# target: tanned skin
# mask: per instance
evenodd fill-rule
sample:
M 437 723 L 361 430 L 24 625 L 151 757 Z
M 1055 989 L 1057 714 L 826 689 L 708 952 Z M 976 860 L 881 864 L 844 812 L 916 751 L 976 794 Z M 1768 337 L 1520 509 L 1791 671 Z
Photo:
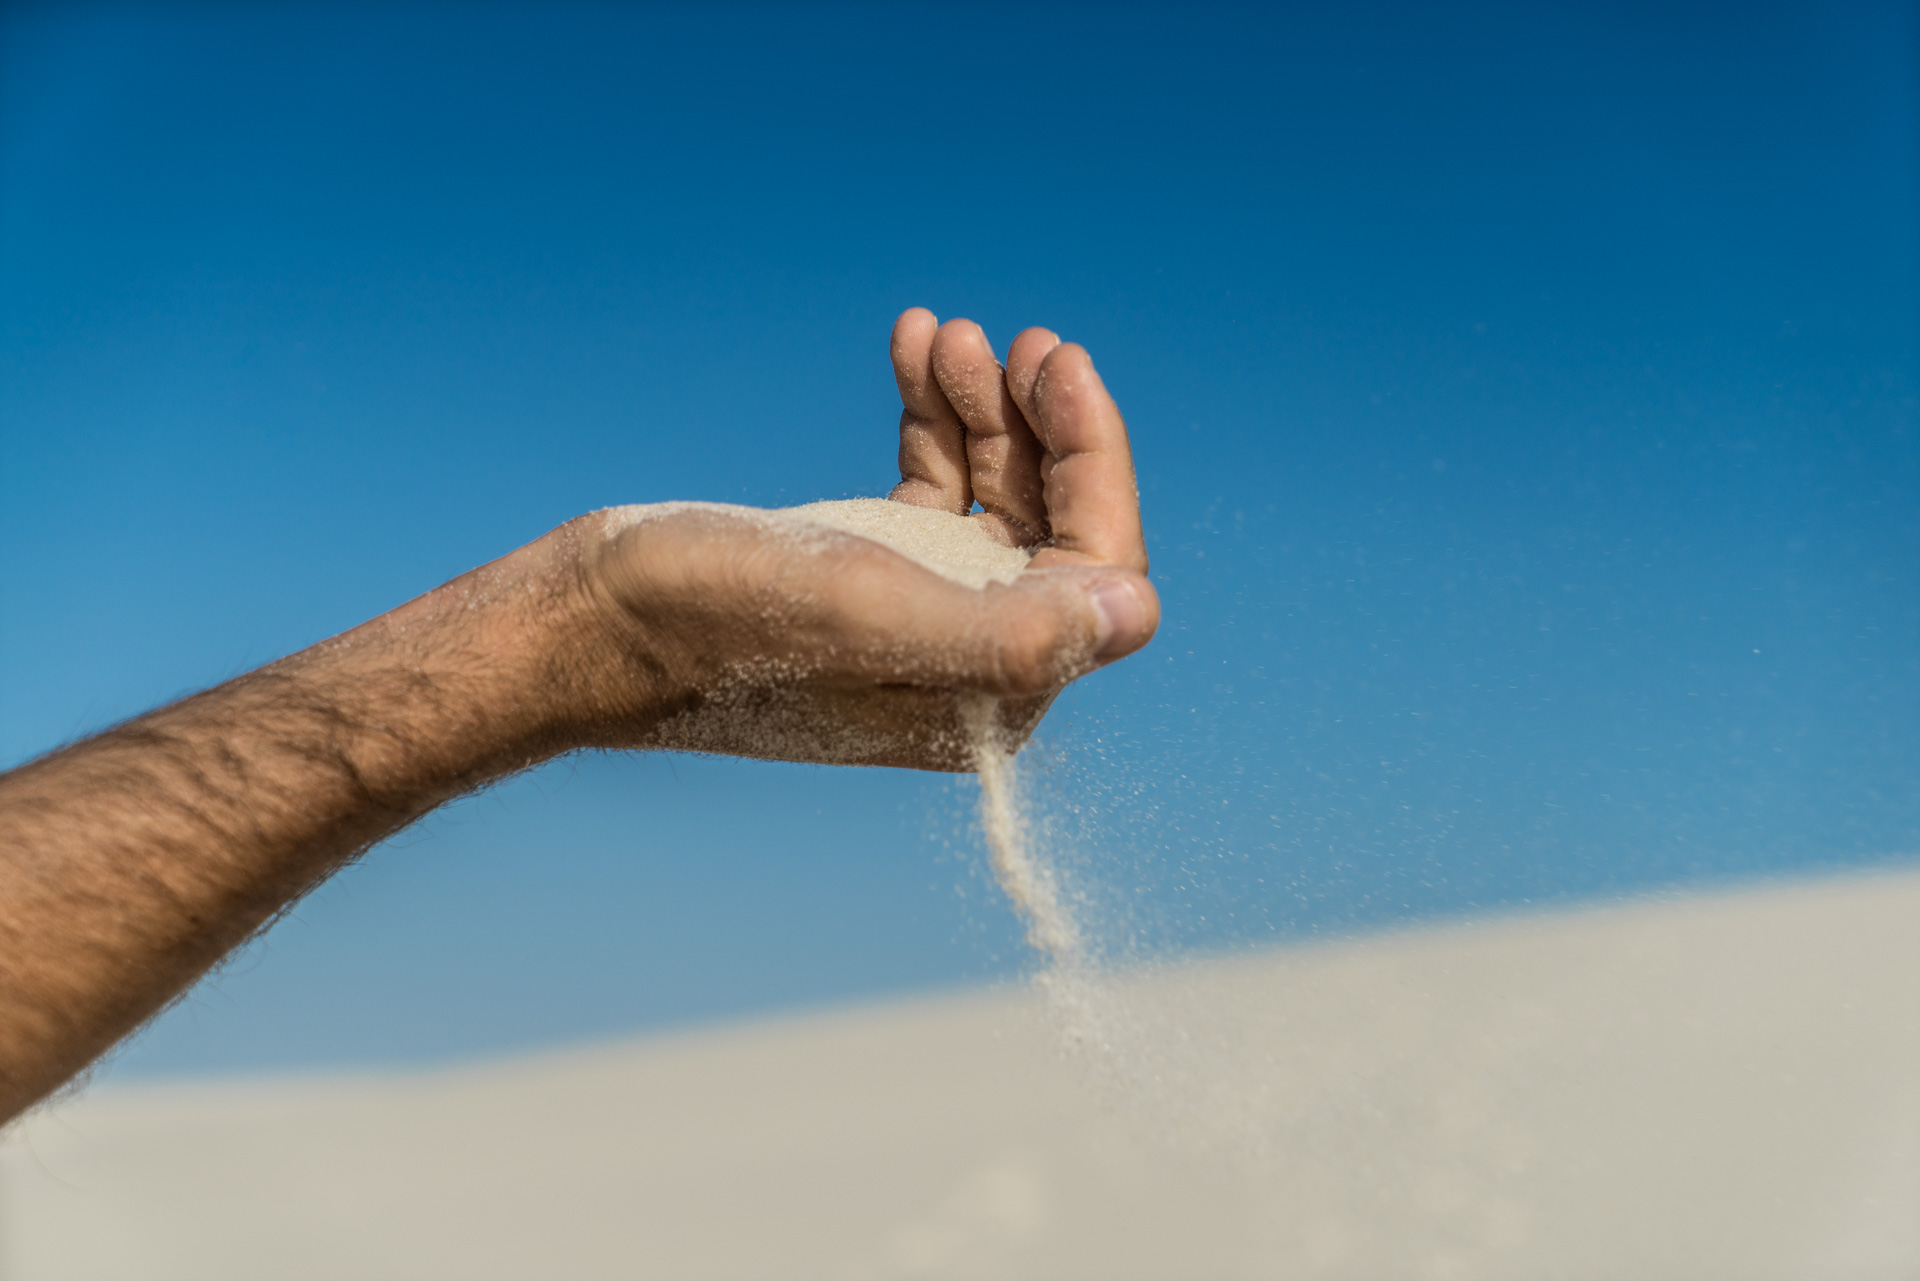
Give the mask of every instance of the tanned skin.
M 1012 728 L 1025 729 L 1066 681 L 1144 646 L 1158 627 L 1125 425 L 1084 350 L 1036 328 L 1019 335 L 1001 367 L 978 326 L 912 309 L 895 324 L 891 354 L 903 402 L 897 501 L 968 515 L 999 541 L 1038 549 L 1017 582 L 977 591 L 956 585 L 871 542 L 842 535 L 795 541 L 740 513 L 696 507 L 633 523 L 607 512 L 588 515 L 342 635 L 0 775 L 0 1122 L 21 1113 L 155 1015 L 226 955 L 353 857 L 447 801 L 570 750 L 646 747 L 655 730 L 743 672 L 772 672 L 837 746 L 832 758 L 794 743 L 794 759 L 843 759 L 846 741 L 867 742 L 863 763 L 950 770 L 970 767 L 955 729 L 958 696 L 973 691 L 1002 696 Z

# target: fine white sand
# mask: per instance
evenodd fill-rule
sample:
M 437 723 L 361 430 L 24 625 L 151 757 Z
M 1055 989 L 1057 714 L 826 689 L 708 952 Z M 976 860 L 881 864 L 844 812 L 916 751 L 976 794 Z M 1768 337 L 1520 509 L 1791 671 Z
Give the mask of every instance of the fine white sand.
M 781 510 L 779 514 L 881 542 L 925 567 L 968 586 L 981 587 L 993 582 L 1008 583 L 1026 566 L 1031 556 L 1024 550 L 1001 545 L 988 536 L 977 521 L 949 513 L 882 499 L 856 499 L 820 502 Z
M 27 1119 L 0 1146 L 0 1276 L 16 1281 L 92 1278 L 906 1278 L 1711 1278 L 1891 1281 L 1920 1273 L 1920 877 L 1910 872 L 1455 926 L 1205 963 L 1111 986 L 1136 1042 L 1122 1059 L 1152 1070 L 1091 1088 L 1029 991 L 963 995 L 799 1017 L 432 1072 L 105 1087 Z

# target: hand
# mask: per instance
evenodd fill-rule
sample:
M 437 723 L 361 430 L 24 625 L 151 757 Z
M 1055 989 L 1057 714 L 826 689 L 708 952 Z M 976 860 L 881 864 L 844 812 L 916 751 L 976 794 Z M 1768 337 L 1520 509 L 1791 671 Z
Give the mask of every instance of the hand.
M 825 531 L 796 538 L 792 526 L 744 508 L 675 504 L 601 512 L 590 520 L 582 559 L 585 581 L 606 622 L 584 670 L 592 693 L 580 733 L 591 746 L 680 748 L 776 759 L 966 770 L 974 765 L 958 713 L 961 694 L 997 695 L 1005 729 L 1022 740 L 1066 682 L 1145 645 L 1158 625 L 1125 426 L 1084 349 L 1037 328 L 1015 339 L 1003 370 L 978 326 L 915 308 L 894 325 L 892 359 L 902 398 L 899 501 L 969 515 L 1002 543 L 1036 548 L 1030 567 L 1013 584 L 976 590 L 956 585 L 869 540 Z

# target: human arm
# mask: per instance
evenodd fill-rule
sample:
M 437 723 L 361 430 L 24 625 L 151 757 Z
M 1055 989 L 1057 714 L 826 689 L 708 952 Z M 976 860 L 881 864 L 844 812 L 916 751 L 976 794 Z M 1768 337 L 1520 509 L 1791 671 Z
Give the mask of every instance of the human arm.
M 163 1007 L 216 962 L 356 854 L 451 798 L 568 750 L 643 746 L 741 672 L 772 672 L 766 683 L 801 701 L 823 736 L 867 745 L 855 760 L 925 768 L 967 768 L 953 720 L 956 695 L 977 691 L 1035 705 L 1072 677 L 1145 644 L 1158 618 L 1142 549 L 1109 542 L 1114 513 L 1088 495 L 1118 495 L 1138 541 L 1123 425 L 1082 351 L 1049 345 L 1030 369 L 1009 358 L 1034 434 L 1059 441 L 1051 482 L 1039 482 L 1050 542 L 1015 583 L 978 592 L 946 581 L 875 544 L 843 535 L 796 540 L 751 514 L 710 507 L 592 514 L 334 639 L 0 775 L 0 1120 L 32 1104 Z M 966 449 L 968 427 L 958 410 L 924 436 Z M 952 377 L 990 379 L 974 349 L 948 369 Z M 1081 486 L 1065 460 L 1105 457 Z M 903 426 L 903 472 L 920 458 Z M 788 755 L 836 759 L 803 741 Z

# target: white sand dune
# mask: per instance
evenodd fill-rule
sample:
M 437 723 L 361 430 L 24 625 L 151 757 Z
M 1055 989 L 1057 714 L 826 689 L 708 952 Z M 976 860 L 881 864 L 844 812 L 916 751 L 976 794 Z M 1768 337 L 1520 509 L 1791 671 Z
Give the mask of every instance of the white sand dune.
M 104 1087 L 29 1118 L 0 1145 L 0 1277 L 13 1281 L 95 1278 L 1103 1278 L 1920 1278 L 1920 875 L 1906 873 L 1432 930 L 1194 966 L 1127 986 L 1117 1059 L 1095 1058 L 1096 1091 L 1024 992 L 970 995 L 802 1017 L 421 1074 Z

